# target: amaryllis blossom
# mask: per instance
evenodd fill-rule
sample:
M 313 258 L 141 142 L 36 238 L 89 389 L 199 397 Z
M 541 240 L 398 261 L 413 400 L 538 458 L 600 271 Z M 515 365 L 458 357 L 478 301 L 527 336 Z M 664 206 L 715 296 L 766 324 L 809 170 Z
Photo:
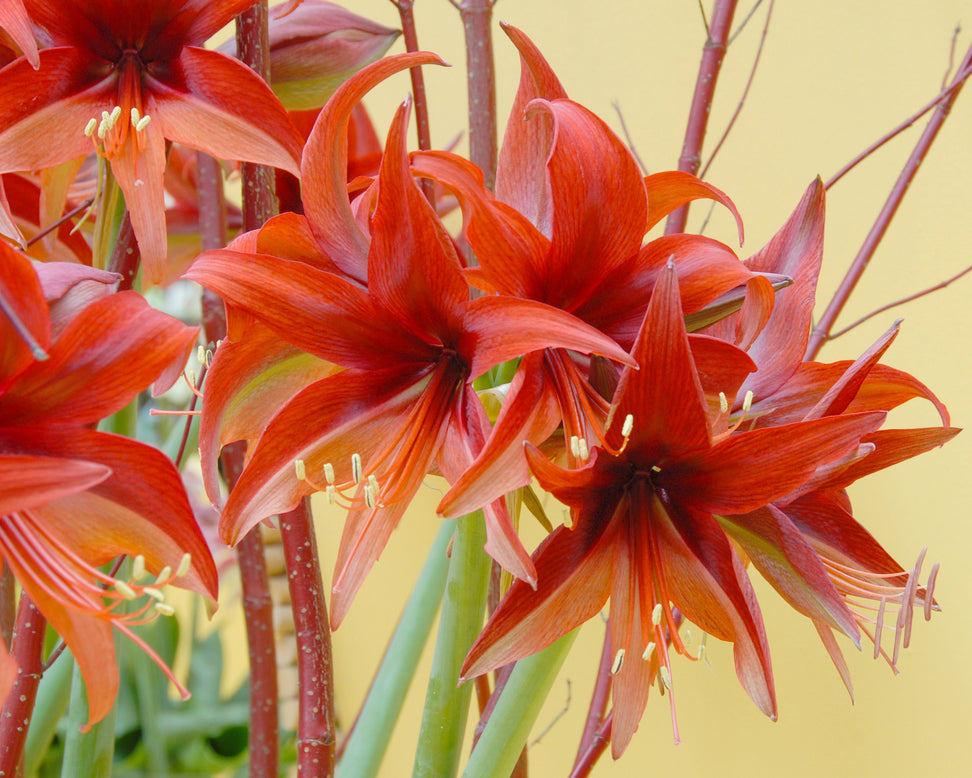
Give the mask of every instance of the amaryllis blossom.
M 97 150 L 107 161 L 124 194 L 149 281 L 156 284 L 164 276 L 166 249 L 162 176 L 168 139 L 216 156 L 277 166 L 297 173 L 301 142 L 281 105 L 263 81 L 241 62 L 201 45 L 255 0 L 24 0 L 43 45 L 37 70 L 24 58 L 8 65 L 0 82 L 0 172 L 48 168 Z
M 54 629 L 62 636 L 77 661 L 88 688 L 89 724 L 101 720 L 112 707 L 119 681 L 114 657 L 113 626 L 138 641 L 130 627 L 167 609 L 143 593 L 146 586 L 174 584 L 216 599 L 217 585 L 213 560 L 194 519 L 176 468 L 162 453 L 143 443 L 95 430 L 95 423 L 125 406 L 154 380 L 163 389 L 178 376 L 197 331 L 151 308 L 136 292 L 106 294 L 105 273 L 77 265 L 43 264 L 43 286 L 29 261 L 0 244 L 0 294 L 10 315 L 0 311 L 0 556 Z M 142 558 L 145 568 L 139 580 L 118 580 L 98 568 L 121 555 Z M 118 605 L 134 598 L 135 609 L 125 615 Z
M 325 183 L 318 191 L 307 189 L 307 218 L 323 255 L 310 262 L 230 251 L 204 253 L 187 273 L 294 346 L 347 369 L 309 384 L 291 397 L 264 428 L 223 511 L 220 534 L 231 544 L 267 516 L 292 509 L 306 495 L 320 490 L 351 508 L 338 553 L 331 618 L 335 626 L 343 619 L 352 598 L 425 477 L 435 466 L 448 480 L 455 480 L 477 454 L 490 425 L 471 382 L 491 367 L 530 351 L 553 345 L 630 362 L 628 355 L 613 341 L 563 311 L 532 301 L 500 296 L 472 298 L 453 241 L 412 178 L 406 146 L 407 103 L 395 114 L 374 191 L 360 196 L 374 207 L 366 223 L 355 220 L 347 195 L 343 155 L 315 152 L 340 147 L 352 107 L 379 78 L 410 65 L 438 61 L 431 55 L 393 57 L 367 68 L 341 86 L 321 115 L 308 143 L 303 166 L 304 180 Z M 502 508 L 487 510 L 488 551 L 515 575 L 534 581 L 534 570 Z M 228 405 L 226 397 L 215 397 L 216 407 Z M 214 360 L 212 374 L 215 379 L 221 366 Z M 367 288 L 354 280 L 365 275 Z M 248 331 L 241 331 L 243 352 Z
M 923 429 L 882 429 L 863 437 L 857 449 L 821 471 L 795 491 L 754 512 L 720 518 L 723 529 L 744 549 L 757 569 L 793 607 L 810 617 L 850 693 L 854 695 L 848 670 L 832 631 L 846 634 L 859 649 L 864 634 L 873 642 L 875 657 L 883 654 L 894 668 L 900 648 L 909 642 L 913 604 L 923 605 L 927 618 L 935 606 L 932 597 L 935 568 L 926 587 L 919 584 L 920 562 L 907 572 L 853 516 L 846 488 L 860 478 L 941 445 L 959 433 L 939 399 L 915 377 L 879 362 L 898 334 L 898 321 L 857 359 L 828 363 L 802 361 L 810 332 L 813 305 L 822 254 L 824 218 L 824 188 L 819 179 L 811 184 L 787 223 L 764 249 L 745 262 L 754 269 L 788 273 L 794 285 L 779 292 L 772 315 L 747 349 L 758 368 L 742 386 L 751 396 L 749 428 L 759 429 L 850 413 L 889 411 L 913 398 L 926 398 L 938 409 L 943 426 Z M 736 322 L 730 317 L 707 330 L 733 340 Z M 894 633 L 892 654 L 886 654 L 882 640 L 885 628 Z
M 645 234 L 671 211 L 696 198 L 714 199 L 729 208 L 743 229 L 734 205 L 720 189 L 678 170 L 643 177 L 631 152 L 601 119 L 568 97 L 545 59 L 522 31 L 504 26 L 521 53 L 522 74 L 500 155 L 495 198 L 483 185 L 482 175 L 469 161 L 439 151 L 414 154 L 413 169 L 450 187 L 459 199 L 465 215 L 464 233 L 481 267 L 470 272 L 473 282 L 492 292 L 541 301 L 569 312 L 631 349 L 656 279 L 670 258 L 678 265 L 684 313 L 701 320 L 703 309 L 735 292 L 736 308 L 741 304 L 749 283 L 764 292 L 755 298 L 772 307 L 772 281 L 744 266 L 727 245 L 698 235 L 671 235 L 644 243 Z M 506 395 L 496 424 L 480 457 L 447 494 L 438 508 L 447 516 L 462 514 L 530 481 L 522 440 L 540 444 L 560 426 L 570 462 L 583 461 L 583 451 L 600 440 L 617 374 L 602 362 L 581 360 L 562 350 L 550 348 L 525 356 Z
M 721 518 L 754 511 L 800 487 L 819 470 L 855 450 L 884 420 L 884 412 L 849 414 L 757 430 L 736 431 L 745 418 L 730 418 L 728 408 L 710 409 L 699 377 L 709 366 L 692 354 L 684 323 L 673 262 L 658 278 L 633 354 L 641 370 L 625 369 L 612 403 L 605 445 L 594 447 L 588 465 L 569 471 L 550 463 L 535 447 L 527 446 L 530 465 L 541 486 L 571 508 L 571 522 L 556 529 L 533 554 L 539 579 L 536 592 L 516 580 L 465 660 L 462 676 L 471 677 L 538 651 L 593 616 L 609 601 L 613 702 L 612 754 L 618 758 L 636 730 L 654 678 L 674 691 L 671 650 L 690 656 L 679 636 L 676 610 L 709 634 L 733 643 L 736 671 L 742 685 L 764 713 L 776 718 L 776 701 L 768 648 L 759 608 L 742 560 L 720 525 Z M 728 404 L 754 365 L 742 351 L 721 353 Z

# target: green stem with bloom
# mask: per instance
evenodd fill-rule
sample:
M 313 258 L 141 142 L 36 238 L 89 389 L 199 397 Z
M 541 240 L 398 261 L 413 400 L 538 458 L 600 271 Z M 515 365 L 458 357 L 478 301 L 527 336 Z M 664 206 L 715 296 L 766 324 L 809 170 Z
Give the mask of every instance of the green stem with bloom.
M 509 775 L 518 760 L 532 728 L 565 659 L 579 631 L 578 627 L 537 654 L 518 661 L 471 757 L 463 774 L 463 778 L 501 778 Z
M 443 521 L 410 597 L 403 610 L 399 622 L 345 747 L 337 771 L 338 778 L 372 778 L 377 774 L 420 658 L 426 644 L 442 599 L 449 567 L 448 545 L 454 534 L 454 525 L 449 521 Z
M 456 529 L 425 706 L 412 778 L 448 778 L 457 774 L 462 743 L 468 713 L 472 684 L 457 685 L 462 662 L 481 629 L 487 594 L 491 558 L 482 550 L 486 542 L 485 522 L 481 511 L 456 519 Z

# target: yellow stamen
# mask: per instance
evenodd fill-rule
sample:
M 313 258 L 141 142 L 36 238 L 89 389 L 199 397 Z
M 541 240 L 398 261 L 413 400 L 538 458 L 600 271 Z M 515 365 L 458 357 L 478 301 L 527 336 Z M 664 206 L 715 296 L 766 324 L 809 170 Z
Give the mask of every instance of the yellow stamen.
M 656 627 L 660 624 L 662 616 L 662 604 L 657 602 L 652 611 L 651 617 L 652 625 Z
M 619 649 L 616 654 L 614 658 L 611 670 L 611 674 L 617 674 L 620 670 L 622 666 L 625 653 L 624 649 Z
M 84 131 L 84 136 L 91 138 L 94 134 L 98 126 L 98 120 L 95 118 L 91 118 L 85 126 Z
M 649 660 L 656 647 L 656 643 L 652 641 L 648 643 L 642 655 L 642 660 Z
M 164 603 L 158 602 L 154 604 L 154 610 L 160 614 L 167 616 L 171 616 L 175 614 L 175 609 L 171 605 Z
M 145 564 L 145 559 L 143 555 L 139 554 L 133 560 L 132 571 L 132 575 L 131 577 L 133 582 L 137 582 L 140 578 L 144 576 L 146 571 Z
M 725 414 L 729 412 L 729 406 L 727 398 L 724 392 L 719 391 L 719 395 L 720 407 L 720 413 Z
M 120 593 L 125 600 L 135 600 L 137 595 L 134 590 L 127 584 L 121 581 L 115 581 L 114 584 L 115 589 Z
M 188 572 L 190 568 L 192 560 L 191 552 L 185 552 L 177 569 L 175 575 L 176 578 L 184 577 Z

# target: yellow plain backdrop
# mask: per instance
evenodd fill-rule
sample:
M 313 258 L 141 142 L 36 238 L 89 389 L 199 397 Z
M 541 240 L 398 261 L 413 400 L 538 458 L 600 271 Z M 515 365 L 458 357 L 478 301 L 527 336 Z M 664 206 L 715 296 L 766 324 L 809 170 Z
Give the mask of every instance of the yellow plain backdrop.
M 961 773 L 971 761 L 972 609 L 972 433 L 965 433 L 945 447 L 855 484 L 851 492 L 857 517 L 907 569 L 926 544 L 930 561 L 943 564 L 935 594 L 943 609 L 929 624 L 917 618 L 911 648 L 902 654 L 899 677 L 844 640 L 858 701 L 853 706 L 808 620 L 796 614 L 761 580 L 756 581 L 773 657 L 780 716 L 775 724 L 763 718 L 736 681 L 730 647 L 709 640 L 711 671 L 701 664 L 676 659 L 673 672 L 682 745 L 673 746 L 668 701 L 654 692 L 637 734 L 621 762 L 605 755 L 593 774 L 612 777 L 662 774 L 740 776 L 923 776 Z M 746 224 L 745 258 L 770 240 L 816 174 L 826 177 L 938 93 L 949 61 L 950 40 L 958 22 L 971 27 L 958 35 L 956 62 L 972 38 L 972 2 L 965 0 L 867 2 L 863 0 L 776 3 L 759 70 L 742 114 L 707 178 L 732 196 Z M 705 32 L 695 0 L 501 0 L 494 14 L 532 35 L 573 98 L 621 130 L 613 105 L 618 104 L 638 152 L 651 172 L 676 167 Z M 972 264 L 972 91 L 961 96 L 839 325 L 941 280 Z M 334 638 L 337 707 L 341 724 L 350 725 L 439 523 L 433 510 L 440 493 L 429 487 L 402 522 Z M 971 392 L 970 277 L 933 296 L 879 316 L 823 349 L 822 361 L 855 358 L 899 316 L 906 317 L 900 336 L 884 361 L 917 375 L 948 404 L 957 427 L 969 424 Z M 863 240 L 919 134 L 923 122 L 868 160 L 829 193 L 824 267 L 817 301 L 826 302 Z M 530 774 L 542 778 L 569 773 L 597 665 L 604 626 L 596 619 L 585 626 L 539 720 L 538 731 L 567 709 L 530 752 Z M 434 146 L 443 147 L 465 128 L 465 61 L 459 16 L 446 0 L 416 2 L 420 44 L 454 63 L 450 70 L 427 68 Z M 765 1 L 727 54 L 710 122 L 709 151 L 738 103 L 754 57 L 766 11 Z M 382 770 L 386 778 L 410 775 L 432 642 Z M 518 59 L 497 26 L 498 95 L 501 132 L 518 78 Z M 366 100 L 380 133 L 408 88 L 407 78 L 397 76 Z M 330 575 L 341 526 L 341 514 L 320 510 L 317 523 L 325 575 Z M 930 405 L 916 401 L 893 416 L 900 426 L 933 426 L 938 419 Z M 347 2 L 353 11 L 398 27 L 397 13 L 387 0 Z M 734 231 L 728 215 L 717 210 L 706 233 L 734 245 Z M 697 230 L 708 208 L 696 205 L 687 229 Z M 527 542 L 535 546 L 541 536 L 531 528 Z M 752 6 L 740 3 L 738 21 Z

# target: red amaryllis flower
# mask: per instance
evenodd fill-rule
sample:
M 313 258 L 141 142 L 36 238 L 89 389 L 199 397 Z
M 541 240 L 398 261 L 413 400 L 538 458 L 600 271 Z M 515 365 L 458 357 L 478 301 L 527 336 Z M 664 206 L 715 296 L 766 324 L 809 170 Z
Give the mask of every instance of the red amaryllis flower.
M 631 361 L 613 341 L 562 311 L 531 301 L 492 296 L 472 300 L 453 242 L 411 176 L 405 144 L 407 105 L 399 110 L 391 127 L 374 194 L 374 208 L 365 233 L 352 215 L 345 182 L 344 160 L 337 153 L 304 159 L 304 180 L 326 182 L 325 198 L 307 197 L 308 219 L 318 237 L 321 226 L 333 225 L 324 245 L 335 249 L 324 256 L 334 267 L 367 273 L 367 290 L 348 277 L 304 263 L 260 254 L 214 251 L 201 255 L 188 274 L 305 352 L 347 368 L 301 389 L 270 421 L 253 449 L 245 470 L 226 503 L 221 524 L 222 537 L 232 543 L 267 516 L 292 509 L 303 496 L 321 489 L 337 501 L 344 490 L 354 490 L 338 556 L 330 618 L 339 625 L 353 596 L 434 461 L 445 478 L 454 481 L 477 453 L 489 424 L 470 382 L 493 366 L 534 349 L 554 345 Z M 345 132 L 351 107 L 379 76 L 433 58 L 422 55 L 388 59 L 362 71 L 335 93 L 308 142 L 307 149 L 328 148 Z M 516 575 L 533 581 L 535 571 L 504 514 L 487 512 L 488 551 Z M 366 265 L 353 254 L 363 245 Z
M 500 155 L 495 198 L 483 186 L 481 173 L 469 162 L 442 152 L 417 153 L 412 168 L 454 189 L 466 216 L 465 235 L 482 268 L 472 272 L 473 282 L 490 291 L 541 301 L 572 313 L 630 349 L 642 320 L 656 280 L 669 258 L 677 263 L 684 311 L 692 317 L 734 289 L 740 305 L 748 282 L 764 285 L 769 293 L 757 297 L 772 306 L 771 282 L 746 268 L 727 245 L 698 235 L 671 235 L 644 244 L 645 233 L 674 209 L 696 198 L 711 198 L 730 208 L 743 232 L 735 207 L 723 192 L 684 172 L 669 172 L 643 177 L 630 151 L 600 118 L 568 98 L 546 60 L 520 30 L 504 27 L 522 54 L 521 80 Z M 506 395 L 497 423 L 480 457 L 445 497 L 439 507 L 446 516 L 463 513 L 530 481 L 522 440 L 540 444 L 562 425 L 565 444 L 574 441 L 571 463 L 582 460 L 585 448 L 600 439 L 616 377 L 601 364 L 585 365 L 563 350 L 549 349 L 525 357 Z
M 28 261 L 0 245 L 0 295 L 13 315 L 0 314 L 0 556 L 50 623 L 64 639 L 77 660 L 88 689 L 89 724 L 99 720 L 111 709 L 118 685 L 112 634 L 113 626 L 137 640 L 129 627 L 152 616 L 155 599 L 127 616 L 116 611 L 120 601 L 141 597 L 146 585 L 165 586 L 169 581 L 215 599 L 218 586 L 212 558 L 195 521 L 176 469 L 164 455 L 150 446 L 119 436 L 95 431 L 94 423 L 125 406 L 155 378 L 162 387 L 173 383 L 195 339 L 197 331 L 153 309 L 135 292 L 104 295 L 104 274 L 76 265 L 44 265 L 46 291 Z M 98 568 L 121 554 L 143 557 L 145 567 L 158 581 L 118 581 Z M 78 309 L 78 303 L 91 295 L 101 298 Z
M 26 0 L 25 5 L 46 48 L 40 51 L 40 67 L 36 72 L 25 58 L 7 66 L 0 88 L 0 172 L 47 168 L 92 152 L 92 139 L 99 153 L 106 157 L 125 196 L 149 281 L 156 284 L 164 275 L 166 250 L 162 175 L 165 164 L 166 138 L 217 156 L 277 166 L 297 173 L 301 142 L 286 113 L 265 83 L 242 63 L 220 53 L 200 48 L 205 41 L 255 0 Z M 96 129 L 87 126 L 94 117 Z
M 550 463 L 536 448 L 528 447 L 530 466 L 542 486 L 571 508 L 571 526 L 559 526 L 533 554 L 539 578 L 536 592 L 516 580 L 465 660 L 462 677 L 470 677 L 536 652 L 596 614 L 610 598 L 610 641 L 614 653 L 612 753 L 617 759 L 636 730 L 654 677 L 672 687 L 670 647 L 688 656 L 679 636 L 676 609 L 710 635 L 733 642 L 737 675 L 747 692 L 767 715 L 776 717 L 776 703 L 768 649 L 759 609 L 742 561 L 716 518 L 753 511 L 794 490 L 818 470 L 855 449 L 883 421 L 884 413 L 855 414 L 732 434 L 723 409 L 711 412 L 698 375 L 710 367 L 693 356 L 685 329 L 674 265 L 670 263 L 658 279 L 633 354 L 642 369 L 626 369 L 615 394 L 605 447 L 594 447 L 590 462 L 580 470 L 565 470 Z M 727 399 L 733 397 L 753 363 L 738 350 L 733 358 L 720 352 Z

